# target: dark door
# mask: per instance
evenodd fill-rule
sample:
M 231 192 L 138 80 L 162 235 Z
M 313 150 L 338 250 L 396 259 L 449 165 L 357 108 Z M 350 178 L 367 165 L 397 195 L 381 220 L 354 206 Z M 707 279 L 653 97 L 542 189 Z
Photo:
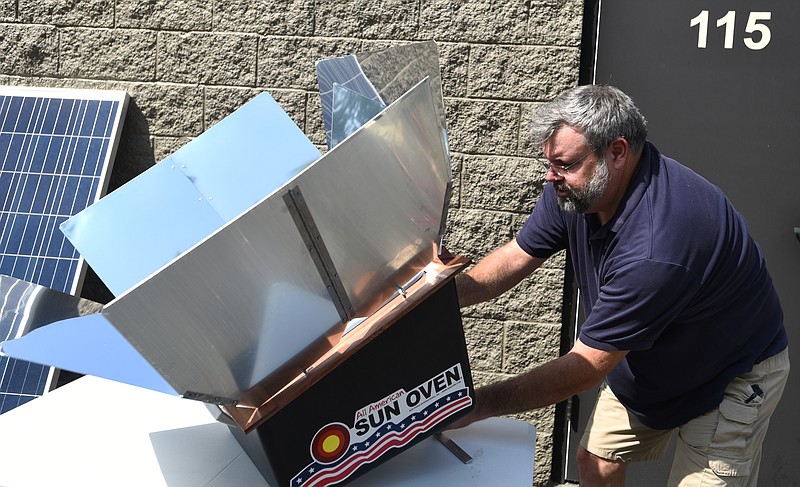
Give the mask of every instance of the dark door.
M 800 2 L 731 0 L 724 2 L 618 0 L 588 4 L 587 15 L 595 14 L 596 29 L 584 35 L 597 38 L 592 65 L 594 82 L 618 86 L 632 96 L 649 123 L 650 138 L 663 153 L 680 161 L 722 188 L 747 220 L 751 233 L 761 246 L 783 304 L 792 360 L 800 365 L 800 244 L 794 230 L 800 223 Z M 800 421 L 796 412 L 800 406 L 800 373 L 795 372 L 790 378 L 782 403 L 776 412 L 765 443 L 759 485 L 800 486 Z M 629 485 L 664 485 L 668 465 L 632 469 Z M 592 403 L 593 395 L 582 396 L 581 403 Z

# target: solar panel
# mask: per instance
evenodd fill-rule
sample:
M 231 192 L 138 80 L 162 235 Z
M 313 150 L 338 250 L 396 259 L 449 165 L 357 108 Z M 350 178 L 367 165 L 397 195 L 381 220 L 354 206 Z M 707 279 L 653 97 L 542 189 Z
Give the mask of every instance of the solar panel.
M 0 199 L 0 273 L 73 295 L 78 291 L 85 269 L 82 258 L 59 230 L 60 224 L 101 197 L 105 191 L 127 104 L 127 93 L 119 91 L 0 87 Z M 50 387 L 55 375 L 52 368 L 0 356 L 0 414 L 43 394 Z M 0 340 L 20 336 L 24 331 L 19 324 L 0 327 Z

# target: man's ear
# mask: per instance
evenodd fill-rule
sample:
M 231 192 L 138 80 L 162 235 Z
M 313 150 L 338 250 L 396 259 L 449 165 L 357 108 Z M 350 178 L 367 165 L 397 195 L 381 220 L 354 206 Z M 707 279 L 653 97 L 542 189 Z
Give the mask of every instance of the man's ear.
M 615 168 L 621 168 L 630 154 L 630 147 L 626 139 L 622 137 L 615 138 L 609 146 L 611 153 L 611 162 Z

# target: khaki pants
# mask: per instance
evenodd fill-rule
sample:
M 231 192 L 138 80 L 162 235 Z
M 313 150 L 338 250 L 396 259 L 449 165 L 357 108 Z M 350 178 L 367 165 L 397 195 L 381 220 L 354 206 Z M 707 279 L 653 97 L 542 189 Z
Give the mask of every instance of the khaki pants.
M 766 434 L 771 416 L 782 395 L 790 368 L 788 353 L 787 349 L 754 366 L 753 370 L 734 379 L 725 390 L 725 395 L 719 407 L 673 430 L 654 430 L 643 425 L 621 405 L 609 388 L 604 384 L 600 391 L 598 400 L 581 441 L 582 446 L 595 455 L 611 460 L 625 462 L 654 460 L 662 457 L 666 451 L 671 435 L 677 430 L 677 446 L 668 484 L 670 486 L 755 486 L 757 482 L 763 440 Z

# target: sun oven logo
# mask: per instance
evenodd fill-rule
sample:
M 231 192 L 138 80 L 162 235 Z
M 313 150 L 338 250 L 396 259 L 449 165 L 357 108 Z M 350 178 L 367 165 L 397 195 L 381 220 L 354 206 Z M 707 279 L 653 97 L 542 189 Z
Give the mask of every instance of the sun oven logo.
M 348 478 L 361 466 L 375 461 L 390 449 L 404 447 L 421 434 L 426 432 L 451 415 L 470 406 L 473 402 L 465 383 L 460 363 L 455 365 L 431 378 L 409 391 L 401 389 L 356 411 L 352 428 L 338 421 L 324 426 L 314 435 L 310 447 L 312 462 L 292 479 L 292 486 L 319 487 L 334 485 Z

